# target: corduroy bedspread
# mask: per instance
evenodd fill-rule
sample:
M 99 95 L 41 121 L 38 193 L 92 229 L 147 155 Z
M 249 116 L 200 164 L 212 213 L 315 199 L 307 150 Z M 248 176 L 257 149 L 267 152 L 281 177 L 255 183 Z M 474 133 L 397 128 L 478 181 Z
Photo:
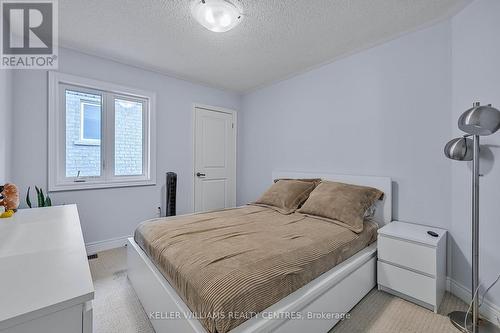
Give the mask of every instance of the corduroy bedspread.
M 248 205 L 243 207 L 199 214 L 156 219 L 141 223 L 135 232 L 135 240 L 144 251 L 206 329 L 210 333 L 222 333 L 227 332 L 301 287 L 375 241 L 377 224 L 366 221 L 362 233 L 356 233 L 336 224 L 297 213 L 284 215 L 272 209 Z

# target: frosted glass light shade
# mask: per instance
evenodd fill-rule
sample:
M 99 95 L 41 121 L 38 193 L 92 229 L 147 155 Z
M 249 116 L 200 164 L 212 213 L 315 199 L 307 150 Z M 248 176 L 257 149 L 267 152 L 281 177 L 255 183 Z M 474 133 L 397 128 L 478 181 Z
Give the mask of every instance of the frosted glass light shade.
M 192 4 L 191 10 L 193 17 L 203 26 L 209 30 L 215 32 L 225 32 L 230 30 L 236 26 L 241 20 L 241 14 L 238 8 L 231 3 L 224 0 L 197 0 Z

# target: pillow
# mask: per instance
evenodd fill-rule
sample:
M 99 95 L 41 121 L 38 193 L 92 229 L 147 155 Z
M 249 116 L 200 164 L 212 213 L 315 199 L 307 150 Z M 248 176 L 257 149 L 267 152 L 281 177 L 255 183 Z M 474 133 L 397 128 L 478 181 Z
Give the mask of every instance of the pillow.
M 374 188 L 334 182 L 326 181 L 322 181 L 309 196 L 307 200 L 297 212 L 316 217 L 338 224 L 358 233 L 363 230 L 363 224 L 366 212 L 377 200 L 382 198 L 383 194 L 380 190 Z
M 376 203 L 374 203 L 365 211 L 364 218 L 366 219 L 370 219 L 374 218 L 376 211 Z
M 272 208 L 283 214 L 291 214 L 304 202 L 316 186 L 317 182 L 291 179 L 279 179 L 255 202 L 252 204 Z

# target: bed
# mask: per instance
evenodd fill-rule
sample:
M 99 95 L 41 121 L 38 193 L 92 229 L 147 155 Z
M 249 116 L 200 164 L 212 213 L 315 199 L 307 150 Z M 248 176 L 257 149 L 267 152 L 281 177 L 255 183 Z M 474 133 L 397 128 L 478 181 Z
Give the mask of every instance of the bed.
M 263 207 L 247 206 L 241 208 L 175 218 L 166 223 L 151 221 L 139 227 L 134 238 L 129 238 L 128 255 L 128 277 L 157 332 L 300 332 L 307 330 L 314 332 L 326 332 L 342 318 L 342 314 L 348 311 L 375 286 L 376 244 L 372 242 L 376 235 L 376 228 L 367 223 L 364 231 L 358 235 L 344 228 L 306 217 L 298 218 L 297 214 L 283 215 Z M 385 193 L 383 200 L 379 201 L 374 219 L 381 225 L 391 221 L 391 182 L 390 178 L 290 172 L 274 172 L 272 178 L 318 178 L 378 188 Z M 193 245 L 193 255 L 183 252 L 180 244 L 189 241 Z M 210 246 L 217 239 L 224 239 L 225 250 Z M 313 248 L 301 239 L 309 239 L 316 237 Z M 250 317 L 243 311 L 249 307 L 257 311 Z M 250 257 L 232 258 L 249 251 L 253 253 Z M 325 235 L 333 235 L 336 241 L 331 243 Z M 232 245 L 232 240 L 242 235 L 246 236 Z M 269 235 L 282 235 L 284 240 L 273 238 Z M 332 268 L 330 262 L 342 262 Z M 231 255 L 224 256 L 231 245 Z M 238 295 L 231 299 L 225 293 Z M 280 288 L 289 289 L 289 292 L 281 292 Z M 163 248 L 157 245 L 165 242 Z M 273 246 L 265 246 L 272 241 Z M 220 313 L 227 314 L 220 318 Z

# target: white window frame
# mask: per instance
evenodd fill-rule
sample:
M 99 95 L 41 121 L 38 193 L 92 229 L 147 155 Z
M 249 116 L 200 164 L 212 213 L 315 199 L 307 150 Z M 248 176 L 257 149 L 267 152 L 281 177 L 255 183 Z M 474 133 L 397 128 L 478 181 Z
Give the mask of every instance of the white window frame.
M 135 186 L 156 185 L 156 97 L 154 93 L 124 86 L 63 73 L 49 71 L 49 78 L 49 145 L 48 149 L 49 175 L 49 191 L 60 191 Z M 101 142 L 101 176 L 93 177 L 80 177 L 77 182 L 76 177 L 66 177 L 66 123 L 65 96 L 63 92 L 66 88 L 82 89 L 78 91 L 88 92 L 101 95 L 102 99 Z M 115 147 L 114 136 L 114 102 L 116 98 L 143 102 L 143 175 L 135 175 L 118 176 L 114 175 L 114 151 Z
M 74 144 L 79 145 L 100 145 L 101 141 L 100 139 L 89 139 L 84 137 L 84 127 L 85 111 L 84 106 L 87 105 L 102 106 L 94 102 L 86 100 L 82 100 L 80 103 L 80 131 L 79 140 L 78 142 L 74 142 Z

